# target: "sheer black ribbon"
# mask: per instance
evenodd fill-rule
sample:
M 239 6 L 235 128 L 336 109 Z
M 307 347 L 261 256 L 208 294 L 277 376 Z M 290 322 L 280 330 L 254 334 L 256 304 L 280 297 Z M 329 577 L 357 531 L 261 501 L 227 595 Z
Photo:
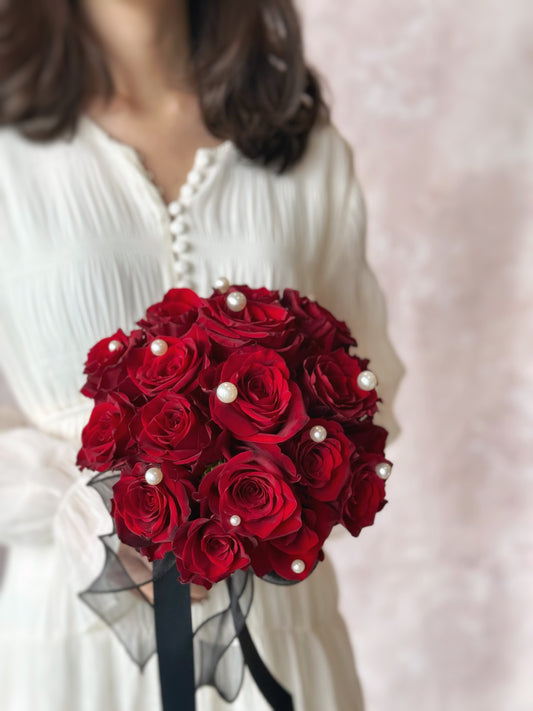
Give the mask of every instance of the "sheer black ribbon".
M 191 616 L 190 586 L 180 582 L 173 554 L 168 554 L 163 560 L 155 561 L 151 575 L 148 570 L 133 575 L 128 572 L 118 555 L 120 542 L 115 532 L 100 537 L 105 549 L 105 558 L 102 571 L 89 587 L 79 594 L 81 599 L 92 608 L 115 633 L 131 657 L 143 669 L 157 649 L 164 711 L 195 711 L 194 692 L 203 685 L 213 686 L 224 700 L 231 702 L 236 699 L 243 684 L 245 663 L 263 695 L 275 711 L 293 711 L 292 699 L 269 672 L 256 649 L 246 625 L 253 598 L 253 571 L 238 571 L 226 580 L 229 602 L 223 609 L 205 620 L 193 632 Z M 105 472 L 92 478 L 89 483 L 101 496 L 109 512 L 111 508 L 112 488 L 120 475 L 114 472 Z M 154 604 L 147 598 L 145 586 L 153 582 Z M 267 579 L 274 584 L 292 584 L 273 574 Z

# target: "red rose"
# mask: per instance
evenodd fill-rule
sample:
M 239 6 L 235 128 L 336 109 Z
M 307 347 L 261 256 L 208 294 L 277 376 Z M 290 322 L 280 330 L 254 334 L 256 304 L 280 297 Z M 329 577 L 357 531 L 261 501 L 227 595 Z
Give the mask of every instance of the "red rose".
M 375 471 L 376 465 L 386 460 L 379 454 L 363 453 L 356 460 L 351 482 L 348 486 L 345 493 L 345 499 L 342 510 L 342 523 L 350 532 L 354 536 L 358 536 L 363 528 L 373 524 L 376 513 L 386 505 L 385 492 L 385 481 L 379 477 Z
M 112 336 L 102 339 L 91 348 L 88 353 L 83 372 L 88 375 L 101 374 L 108 366 L 116 364 L 117 361 L 121 359 L 128 345 L 128 336 L 119 328 Z M 115 341 L 112 345 L 110 350 L 110 343 Z
M 301 477 L 301 484 L 306 487 L 306 494 L 318 500 L 328 502 L 335 501 L 345 486 L 351 474 L 350 465 L 350 459 L 355 449 L 354 444 L 345 436 L 342 425 L 331 420 L 315 419 L 308 422 L 304 431 L 293 441 L 288 443 L 290 452 L 296 463 L 296 468 Z M 323 426 L 328 434 L 323 442 L 315 442 L 310 436 L 311 429 L 316 426 Z
M 164 295 L 163 300 L 149 307 L 144 319 L 139 320 L 137 324 L 156 337 L 164 335 L 178 338 L 185 334 L 197 319 L 199 310 L 206 302 L 191 290 L 186 288 L 172 288 Z
M 323 504 L 317 504 L 318 509 L 302 508 L 302 526 L 298 531 L 269 541 L 261 542 L 255 546 L 251 543 L 245 544 L 250 556 L 252 566 L 257 576 L 261 577 L 273 571 L 282 577 L 289 580 L 304 580 L 312 571 L 317 561 L 323 558 L 321 549 L 335 522 L 335 514 L 332 508 Z M 304 569 L 300 572 L 296 572 L 292 569 L 292 565 L 295 560 L 301 560 L 304 564 Z
M 126 544 L 138 549 L 151 560 L 161 558 L 172 549 L 172 542 L 178 528 L 188 519 L 190 512 L 189 496 L 193 489 L 192 484 L 185 479 L 188 473 L 185 469 L 181 473 L 175 468 L 171 469 L 173 476 L 168 476 L 168 470 L 162 467 L 163 479 L 158 485 L 147 484 L 144 476 L 148 465 L 138 462 L 132 469 L 123 471 L 120 478 L 113 486 L 113 497 L 111 503 L 111 513 L 115 520 L 118 537 Z
M 131 349 L 141 346 L 145 341 L 145 336 L 141 330 L 135 330 L 127 337 L 120 328 L 113 336 L 101 340 L 89 351 L 84 370 L 88 377 L 80 391 L 84 396 L 94 399 L 96 403 L 104 402 L 109 392 L 119 391 L 128 397 L 133 403 L 141 393 L 137 387 L 131 382 L 127 371 L 127 361 Z
M 211 434 L 205 418 L 198 409 L 186 396 L 171 392 L 162 392 L 142 407 L 132 421 L 130 429 L 137 441 L 140 450 L 139 455 L 144 461 L 157 461 L 163 459 L 179 464 L 193 463 L 200 455 L 203 449 L 209 445 Z
M 265 288 L 255 289 L 244 286 L 233 286 L 224 294 L 216 294 L 209 298 L 207 304 L 200 314 L 198 322 L 206 331 L 211 339 L 221 347 L 216 350 L 220 359 L 226 357 L 237 348 L 251 344 L 255 344 L 281 351 L 287 348 L 292 351 L 296 346 L 297 335 L 294 328 L 294 319 L 284 306 L 279 303 L 279 293 Z M 245 309 L 235 312 L 228 308 L 226 302 L 228 295 L 237 290 L 247 296 Z
M 108 400 L 95 406 L 92 411 L 88 422 L 83 429 L 81 434 L 82 446 L 77 455 L 77 466 L 103 472 L 123 465 L 129 448 L 132 443 L 128 427 L 132 414 L 133 409 L 130 402 L 123 396 L 119 394 L 108 395 Z
M 150 348 L 151 339 L 147 345 L 133 351 L 128 359 L 128 372 L 132 380 L 143 393 L 151 395 L 164 390 L 172 390 L 176 392 L 188 393 L 198 387 L 197 379 L 199 372 L 209 364 L 207 356 L 209 348 L 209 341 L 205 333 L 198 326 L 193 325 L 189 331 L 180 338 L 165 336 L 163 340 L 167 343 L 168 349 L 163 355 L 154 355 Z
M 224 529 L 219 522 L 213 519 L 197 519 L 188 523 L 180 529 L 175 539 L 173 549 L 176 556 L 176 563 L 182 582 L 186 583 L 190 582 L 202 585 L 209 589 L 213 584 L 227 577 L 237 570 L 249 567 L 250 560 L 238 536 Z
M 329 354 L 308 357 L 304 362 L 304 370 L 303 383 L 309 399 L 309 409 L 314 416 L 333 417 L 341 421 L 348 421 L 372 416 L 377 410 L 378 397 L 376 390 L 368 391 L 361 389 L 357 383 L 357 377 L 365 368 L 368 361 L 360 361 L 357 357 L 348 355 L 341 348 Z
M 292 461 L 280 452 L 279 448 L 271 447 L 263 452 L 258 448 L 253 451 L 246 451 L 236 455 L 226 462 L 217 466 L 206 474 L 199 486 L 198 497 L 202 503 L 202 515 L 212 512 L 218 516 L 226 530 L 235 530 L 239 535 L 256 537 L 262 540 L 278 537 L 298 530 L 301 525 L 300 506 L 288 481 L 296 481 L 297 476 Z M 240 522 L 234 527 L 230 520 L 232 516 L 239 516 Z
M 249 346 L 235 353 L 211 375 L 212 392 L 210 398 L 210 406 L 213 420 L 223 428 L 228 429 L 235 437 L 250 442 L 277 443 L 287 440 L 305 425 L 309 418 L 306 412 L 301 392 L 296 384 L 291 380 L 288 368 L 284 360 L 275 351 L 256 346 Z M 222 382 L 232 382 L 237 388 L 238 396 L 234 402 L 228 403 L 221 402 L 216 395 L 216 387 Z
M 326 309 L 307 297 L 301 296 L 297 290 L 285 289 L 281 301 L 283 305 L 287 307 L 296 319 L 296 327 L 308 337 L 314 340 L 317 345 L 321 350 L 329 352 L 340 347 L 357 346 L 357 342 L 350 333 L 346 323 L 338 320 Z
M 356 447 L 357 451 L 364 451 L 383 455 L 385 448 L 386 441 L 388 433 L 386 429 L 380 426 L 375 424 L 369 420 L 368 422 L 358 423 L 354 426 L 348 426 L 345 431 L 348 438 L 353 442 Z

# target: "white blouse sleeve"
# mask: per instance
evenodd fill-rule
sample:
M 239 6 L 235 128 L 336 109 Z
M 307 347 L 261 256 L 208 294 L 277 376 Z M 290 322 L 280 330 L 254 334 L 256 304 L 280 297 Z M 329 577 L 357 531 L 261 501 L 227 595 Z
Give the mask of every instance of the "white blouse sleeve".
M 406 369 L 389 339 L 387 307 L 384 294 L 377 279 L 366 258 L 366 212 L 364 198 L 355 173 L 352 149 L 345 139 L 335 130 L 330 152 L 330 167 L 328 173 L 328 188 L 330 195 L 327 231 L 318 287 L 315 291 L 315 298 L 333 313 L 335 317 L 346 322 L 359 345 L 355 351 L 359 357 L 369 358 L 368 368 L 374 372 L 378 380 L 377 392 L 381 400 L 373 422 L 388 429 L 387 445 L 397 438 L 401 430 L 393 408 L 395 396 Z
M 41 431 L 27 421 L 22 414 L 8 407 L 0 406 L 0 546 L 9 547 L 50 544 L 55 539 L 61 548 L 67 574 L 76 590 L 82 590 L 94 579 L 102 567 L 104 550 L 98 536 L 109 532 L 111 527 L 109 516 L 100 496 L 87 483 L 94 473 L 88 470 L 80 471 L 75 464 L 78 446 L 74 442 L 58 438 Z

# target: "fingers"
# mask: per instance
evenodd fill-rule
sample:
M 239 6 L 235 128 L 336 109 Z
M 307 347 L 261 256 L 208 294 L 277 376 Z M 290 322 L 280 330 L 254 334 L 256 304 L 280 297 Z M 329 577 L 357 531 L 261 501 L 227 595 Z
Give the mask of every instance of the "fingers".
M 207 599 L 208 595 L 208 591 L 205 587 L 191 583 L 190 588 L 191 601 L 194 603 L 201 602 L 206 599 Z
M 145 557 L 129 546 L 120 543 L 118 555 L 125 569 L 135 582 L 140 583 L 150 577 L 152 572 L 152 567 Z M 191 603 L 198 603 L 204 601 L 208 596 L 208 590 L 203 586 L 191 583 L 190 587 Z M 148 600 L 153 604 L 154 596 L 153 587 L 153 583 L 149 582 L 139 586 L 139 589 Z

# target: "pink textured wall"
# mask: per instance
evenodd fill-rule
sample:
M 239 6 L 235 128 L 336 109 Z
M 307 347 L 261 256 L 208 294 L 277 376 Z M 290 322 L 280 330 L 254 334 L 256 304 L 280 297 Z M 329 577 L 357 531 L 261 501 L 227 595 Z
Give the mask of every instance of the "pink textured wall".
M 372 529 L 364 530 L 359 539 L 342 538 L 329 547 L 342 580 L 342 606 L 348 620 L 369 711 L 531 711 L 533 707 L 533 617 L 533 550 L 531 533 L 533 412 L 533 204 L 531 199 L 533 184 L 533 8 L 531 1 L 457 0 L 301 0 L 309 56 L 330 83 L 336 121 L 353 145 L 369 211 L 368 255 L 388 298 L 391 336 L 409 371 L 396 403 L 404 434 L 388 450 L 396 464 L 388 484 L 388 504 Z

